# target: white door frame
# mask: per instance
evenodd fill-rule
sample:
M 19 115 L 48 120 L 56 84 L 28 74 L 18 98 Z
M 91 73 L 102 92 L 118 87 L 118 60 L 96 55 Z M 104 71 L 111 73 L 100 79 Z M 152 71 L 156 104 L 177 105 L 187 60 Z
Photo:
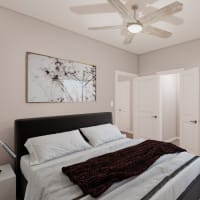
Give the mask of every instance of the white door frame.
M 178 68 L 176 69 L 168 70 L 156 72 L 156 74 L 161 75 L 174 74 L 179 73 L 185 70 L 184 68 Z
M 114 114 L 115 118 L 114 122 L 116 125 L 117 119 L 117 111 L 116 113 L 117 105 L 117 100 L 116 102 L 117 96 L 117 86 L 118 78 L 120 75 L 130 77 L 134 79 L 134 78 L 138 77 L 138 75 L 133 73 L 127 72 L 117 70 L 115 71 L 114 86 Z M 132 90 L 132 95 L 134 94 Z M 133 130 L 133 127 L 130 128 Z M 133 106 L 132 107 L 133 109 Z M 133 113 L 133 110 L 132 111 Z

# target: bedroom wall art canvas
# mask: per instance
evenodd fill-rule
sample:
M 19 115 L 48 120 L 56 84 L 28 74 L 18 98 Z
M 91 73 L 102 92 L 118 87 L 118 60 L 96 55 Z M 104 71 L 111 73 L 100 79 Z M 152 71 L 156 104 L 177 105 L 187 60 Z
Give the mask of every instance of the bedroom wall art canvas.
M 38 103 L 41 102 L 92 102 L 96 100 L 96 67 L 93 65 L 85 64 L 69 60 L 61 59 L 43 55 L 31 53 L 27 53 L 27 102 L 33 103 L 34 102 Z

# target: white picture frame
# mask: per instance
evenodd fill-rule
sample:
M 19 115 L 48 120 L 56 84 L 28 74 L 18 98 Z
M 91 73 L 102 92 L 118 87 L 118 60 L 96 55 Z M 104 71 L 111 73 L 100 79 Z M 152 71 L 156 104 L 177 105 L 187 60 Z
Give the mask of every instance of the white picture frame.
M 49 56 L 28 52 L 27 55 L 27 103 L 47 103 L 51 102 L 55 103 L 62 102 L 67 102 L 71 103 L 76 102 L 92 102 L 96 101 L 96 66 L 90 64 L 86 64 L 69 60 L 56 58 Z

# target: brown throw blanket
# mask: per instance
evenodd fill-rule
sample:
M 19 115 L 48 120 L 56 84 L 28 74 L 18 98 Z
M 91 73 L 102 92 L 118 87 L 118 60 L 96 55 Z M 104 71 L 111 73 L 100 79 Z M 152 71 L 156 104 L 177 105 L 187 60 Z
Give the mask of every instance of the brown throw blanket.
M 69 177 L 71 181 L 78 185 L 82 190 L 85 194 L 89 194 L 93 197 L 97 197 L 107 190 L 113 183 L 138 175 L 142 173 L 146 170 L 161 156 L 166 154 L 176 153 L 186 151 L 170 143 L 161 142 L 152 140 L 146 140 L 140 144 L 110 153 L 87 160 L 87 161 L 70 166 L 62 168 L 63 173 Z

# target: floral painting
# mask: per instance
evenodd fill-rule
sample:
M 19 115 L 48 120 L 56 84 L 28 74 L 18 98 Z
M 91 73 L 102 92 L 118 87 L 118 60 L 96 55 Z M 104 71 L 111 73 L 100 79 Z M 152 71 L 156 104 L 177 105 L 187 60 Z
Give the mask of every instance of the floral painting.
M 80 63 L 78 62 L 67 60 L 50 57 L 48 56 L 31 53 L 27 53 L 27 70 L 28 76 L 27 85 L 27 101 L 30 102 L 92 102 L 96 100 L 96 67 L 92 65 Z

